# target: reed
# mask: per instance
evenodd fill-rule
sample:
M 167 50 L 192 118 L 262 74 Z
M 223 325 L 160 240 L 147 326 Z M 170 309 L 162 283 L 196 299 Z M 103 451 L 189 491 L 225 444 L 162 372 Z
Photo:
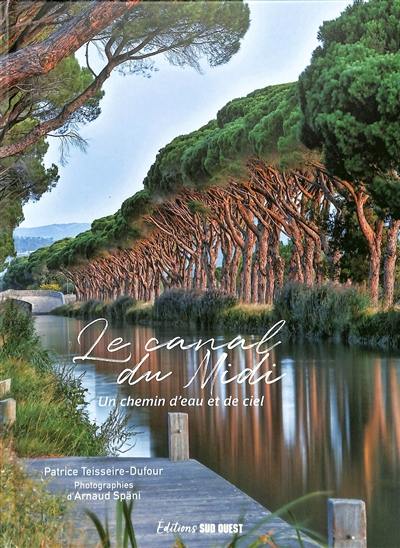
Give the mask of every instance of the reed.
M 263 547 L 278 548 L 283 548 L 289 545 L 295 548 L 304 548 L 304 535 L 307 535 L 307 545 L 314 544 L 317 548 L 325 540 L 318 534 L 297 522 L 293 513 L 293 509 L 301 504 L 306 504 L 309 500 L 327 494 L 324 492 L 314 492 L 306 495 L 284 505 L 276 511 L 269 514 L 249 529 L 246 533 L 234 535 L 228 542 L 223 544 L 219 548 L 259 548 Z M 116 530 L 114 535 L 111 534 L 107 519 L 104 524 L 93 511 L 85 511 L 93 523 L 98 534 L 101 548 L 140 548 L 135 535 L 135 527 L 132 515 L 133 501 L 118 501 L 116 505 Z M 272 525 L 276 517 L 288 517 L 292 523 L 292 529 L 284 529 L 276 534 Z M 191 544 L 186 544 L 184 539 L 177 537 L 171 548 L 189 548 Z M 244 518 L 240 518 L 241 523 Z

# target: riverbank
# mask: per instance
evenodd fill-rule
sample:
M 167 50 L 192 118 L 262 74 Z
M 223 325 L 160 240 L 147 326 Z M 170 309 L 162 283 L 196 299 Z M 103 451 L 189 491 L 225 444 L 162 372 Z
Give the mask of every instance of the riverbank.
M 0 323 L 0 380 L 11 378 L 11 392 L 6 395 L 17 400 L 17 419 L 13 426 L 0 433 L 1 475 L 2 495 L 0 501 L 0 512 L 3 520 L 0 529 L 0 546 L 47 546 L 58 547 L 65 546 L 66 514 L 67 505 L 64 497 L 48 493 L 43 483 L 30 479 L 16 457 L 58 455 L 70 455 L 76 451 L 80 454 L 95 454 L 98 450 L 103 454 L 106 447 L 98 434 L 96 426 L 92 424 L 81 406 L 84 402 L 84 393 L 80 385 L 64 372 L 64 376 L 53 372 L 49 355 L 43 348 L 35 332 L 33 320 L 27 312 L 10 301 L 1 306 Z
M 66 503 L 64 497 L 47 492 L 43 483 L 31 479 L 17 462 L 12 453 L 0 439 L 1 469 L 1 480 L 2 494 L 0 498 L 0 512 L 2 519 L 0 530 L 0 545 L 6 547 L 18 546 L 25 547 L 50 547 L 58 548 L 64 545 L 62 541 L 65 530 L 68 526 L 65 517 Z
M 85 393 L 80 380 L 74 376 L 71 368 L 61 366 L 53 367 L 50 354 L 43 348 L 34 328 L 33 319 L 11 301 L 2 307 L 0 319 L 0 379 L 11 379 L 11 391 L 7 396 L 17 400 L 17 415 L 15 424 L 1 435 L 5 443 L 10 442 L 18 457 L 67 456 L 95 456 L 108 454 L 110 446 L 114 441 L 116 432 L 110 428 L 110 420 L 100 427 L 90 421 L 85 404 Z M 117 430 L 117 436 L 124 429 L 121 425 Z
M 66 305 L 57 309 L 55 314 L 84 319 L 104 317 L 113 322 L 125 322 L 129 324 L 190 326 L 198 328 L 210 328 L 228 332 L 254 333 L 267 331 L 275 322 L 284 319 L 286 323 L 285 330 L 286 336 L 293 339 L 318 339 L 339 340 L 346 343 L 376 348 L 396 350 L 400 349 L 400 309 L 392 309 L 387 311 L 371 308 L 369 296 L 352 288 L 345 288 L 328 285 L 311 288 L 300 285 L 289 285 L 284 288 L 273 306 L 238 303 L 233 297 L 210 291 L 202 293 L 192 291 L 174 290 L 166 291 L 152 303 L 136 302 L 129 297 L 122 297 L 114 301 L 107 302 L 94 300 Z

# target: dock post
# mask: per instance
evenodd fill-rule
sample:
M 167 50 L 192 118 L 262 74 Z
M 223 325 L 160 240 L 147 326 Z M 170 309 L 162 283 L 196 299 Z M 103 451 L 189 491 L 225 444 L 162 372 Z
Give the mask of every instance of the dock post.
M 16 401 L 11 398 L 0 401 L 0 429 L 5 427 L 10 426 L 15 423 L 16 417 Z
M 367 548 L 366 510 L 364 501 L 355 499 L 338 499 L 330 498 L 328 501 L 328 548 Z
M 169 452 L 169 459 L 175 462 L 189 460 L 189 438 L 188 417 L 188 413 L 168 413 L 168 430 Z
M 0 398 L 9 392 L 10 392 L 11 388 L 11 379 L 6 379 L 1 381 L 0 382 Z

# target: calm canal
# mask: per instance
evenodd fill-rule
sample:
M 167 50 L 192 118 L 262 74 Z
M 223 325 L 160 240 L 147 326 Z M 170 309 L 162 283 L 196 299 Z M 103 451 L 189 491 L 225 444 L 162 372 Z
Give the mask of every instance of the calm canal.
M 191 456 L 220 474 L 271 510 L 304 494 L 319 491 L 329 491 L 332 496 L 364 499 L 368 506 L 369 548 L 397 548 L 400 544 L 400 356 L 335 344 L 314 342 L 305 344 L 285 343 L 272 350 L 270 363 L 277 363 L 275 375 L 284 375 L 283 380 L 271 385 L 259 384 L 253 386 L 215 383 L 214 394 L 222 397 L 255 398 L 265 396 L 263 406 L 211 407 L 175 408 L 189 413 Z M 195 372 L 204 353 L 164 348 L 150 354 L 144 370 L 174 372 L 164 382 L 141 382 L 133 386 L 116 384 L 117 375 L 128 365 L 101 361 L 80 363 L 75 366 L 77 376 L 84 372 L 83 384 L 86 389 L 90 416 L 99 423 L 105 420 L 111 408 L 98 406 L 105 396 L 113 398 L 170 398 L 176 395 L 208 399 L 209 387 L 202 389 L 198 378 L 187 388 L 181 388 Z M 38 316 L 36 320 L 37 329 L 46 347 L 54 353 L 60 363 L 72 363 L 72 357 L 86 352 L 100 334 L 100 326 L 85 331 L 79 346 L 77 339 L 79 331 L 90 322 L 54 316 Z M 219 345 L 237 336 L 186 332 L 181 329 L 165 329 L 136 326 L 111 327 L 96 349 L 96 356 L 117 359 L 127 356 L 126 349 L 109 355 L 106 345 L 117 336 L 132 343 L 131 367 L 143 358 L 146 341 L 155 336 L 161 343 L 179 335 L 188 343 L 213 336 Z M 129 415 L 129 423 L 137 432 L 135 445 L 127 454 L 134 456 L 168 456 L 166 418 L 169 410 L 167 406 L 121 407 Z M 326 516 L 326 504 L 322 496 L 307 503 L 307 507 L 295 512 L 297 518 L 315 530 L 324 531 Z M 227 350 L 232 375 L 259 362 L 254 350 Z M 245 336 L 249 342 L 258 341 L 262 335 Z

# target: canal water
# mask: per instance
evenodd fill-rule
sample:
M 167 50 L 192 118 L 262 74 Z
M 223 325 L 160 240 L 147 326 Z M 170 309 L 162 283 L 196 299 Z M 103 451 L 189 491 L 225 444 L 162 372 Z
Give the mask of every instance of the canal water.
M 283 342 L 271 351 L 268 360 L 263 363 L 260 373 L 273 368 L 271 378 L 283 375 L 282 380 L 269 385 L 261 383 L 251 385 L 234 382 L 223 384 L 218 373 L 212 394 L 210 383 L 201 388 L 202 378 L 195 374 L 207 354 L 204 346 L 199 351 L 164 348 L 151 352 L 139 370 L 172 374 L 161 382 L 143 380 L 134 385 L 115 383 L 118 376 L 125 368 L 135 366 L 146 353 L 145 345 L 152 337 L 163 343 L 175 337 L 183 337 L 187 344 L 214 336 L 216 346 L 226 343 L 239 334 L 195 333 L 183 330 L 132 326 L 110 327 L 90 354 L 100 359 L 79 362 L 75 365 L 76 375 L 84 374 L 82 381 L 87 391 L 88 408 L 91 418 L 101 424 L 107 416 L 111 407 L 98 405 L 112 398 L 124 402 L 146 398 L 155 404 L 165 397 L 166 405 L 134 406 L 120 407 L 128 416 L 130 426 L 136 431 L 135 444 L 125 455 L 144 457 L 168 456 L 166 412 L 182 410 L 189 413 L 191 456 L 215 471 L 271 510 L 307 493 L 326 491 L 330 496 L 363 499 L 367 503 L 369 548 L 396 548 L 400 546 L 400 356 L 336 344 Z M 36 320 L 37 329 L 46 347 L 54 353 L 59 363 L 72 363 L 72 357 L 85 354 L 100 336 L 104 325 L 101 321 L 87 328 L 77 343 L 78 333 L 90 322 L 54 316 L 38 316 Z M 230 378 L 247 368 L 255 368 L 261 359 L 255 348 L 245 350 L 238 347 L 211 352 L 212 366 L 226 350 Z M 315 530 L 324 532 L 326 519 L 326 496 L 319 496 L 293 512 L 296 518 Z M 168 402 L 175 396 L 207 401 L 209 397 L 238 399 L 238 406 L 220 406 L 169 407 Z M 117 336 L 132 345 L 111 353 L 106 346 Z M 263 335 L 245 335 L 248 344 L 258 342 Z M 103 359 L 124 360 L 130 353 L 132 358 L 126 363 L 108 362 Z M 258 403 L 263 396 L 263 405 L 243 405 L 244 401 Z M 274 342 L 283 338 L 277 335 Z M 190 386 L 183 388 L 192 379 Z

